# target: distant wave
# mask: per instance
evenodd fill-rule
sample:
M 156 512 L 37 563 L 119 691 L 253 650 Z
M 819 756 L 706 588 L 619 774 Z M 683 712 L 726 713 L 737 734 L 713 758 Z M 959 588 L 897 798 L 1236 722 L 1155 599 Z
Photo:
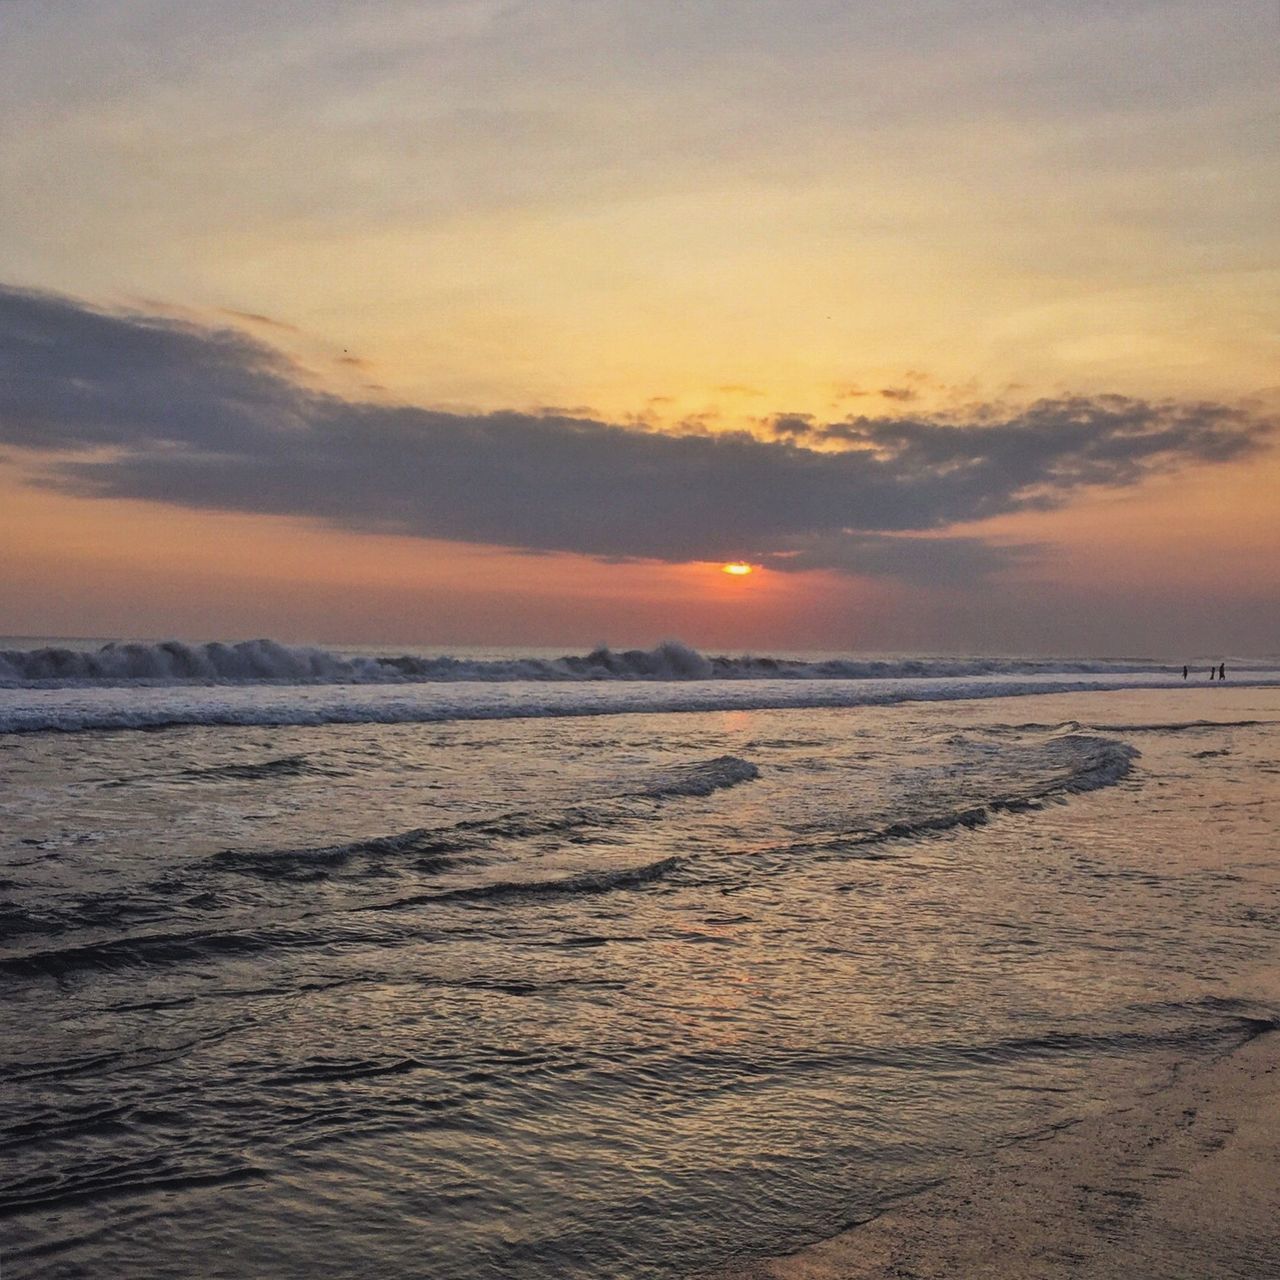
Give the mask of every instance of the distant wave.
M 1108 672 L 1073 675 L 1042 673 L 915 678 L 724 680 L 690 682 L 610 681 L 534 685 L 511 683 L 419 683 L 415 685 L 219 686 L 186 687 L 0 688 L 0 734 L 168 729 L 190 726 L 244 726 L 267 727 L 372 724 L 427 724 L 464 721 L 778 709 L 843 709 L 918 701 L 945 701 L 1098 691 L 1184 688 L 1181 679 L 1158 673 Z M 1236 687 L 1280 686 L 1280 671 L 1240 672 Z
M 673 640 L 646 651 L 597 649 L 581 657 L 492 657 L 344 655 L 261 640 L 232 645 L 109 644 L 92 651 L 56 648 L 0 651 L 0 733 L 170 728 L 181 726 L 281 726 L 399 723 L 727 710 L 844 707 L 1123 688 L 1210 688 L 1205 679 L 1183 682 L 1180 669 L 1149 660 L 994 658 L 802 658 L 705 656 Z M 1228 668 L 1235 685 L 1280 685 L 1277 664 L 1236 660 Z
M 481 659 L 450 656 L 343 655 L 316 648 L 292 647 L 267 639 L 230 644 L 189 645 L 181 642 L 108 644 L 92 651 L 53 647 L 0 651 L 0 685 L 36 687 L 274 683 L 278 684 L 393 684 L 446 682 L 484 682 L 679 681 L 789 679 L 827 680 L 933 678 L 996 675 L 1117 673 L 1172 673 L 1172 666 L 1145 659 L 1120 661 L 988 658 L 831 659 L 814 661 L 764 656 L 707 656 L 677 641 L 667 641 L 649 650 L 616 651 L 602 647 L 583 655 Z

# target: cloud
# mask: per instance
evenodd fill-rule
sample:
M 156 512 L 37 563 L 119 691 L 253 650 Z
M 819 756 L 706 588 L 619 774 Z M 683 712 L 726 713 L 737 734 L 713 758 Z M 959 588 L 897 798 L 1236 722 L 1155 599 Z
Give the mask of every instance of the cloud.
M 268 316 L 261 313 L 250 312 L 229 308 L 222 308 L 221 313 L 238 320 L 292 333 L 299 333 L 300 331 L 297 326 Z
M 0 288 L 0 442 L 41 458 L 40 483 L 79 495 L 150 500 L 196 508 L 309 517 L 353 529 L 618 559 L 655 558 L 674 562 L 747 558 L 784 570 L 827 569 L 929 582 L 970 580 L 1006 567 L 1031 551 L 937 533 L 959 522 L 1063 504 L 1085 487 L 1134 485 L 1153 472 L 1233 460 L 1259 448 L 1269 425 L 1227 405 L 1157 403 L 1112 396 L 1047 400 L 1003 417 L 979 405 L 968 422 L 858 416 L 827 424 L 788 414 L 772 420 L 773 440 L 738 432 L 659 433 L 570 414 L 505 412 L 465 414 L 350 400 L 309 389 L 286 357 L 244 333 L 140 314 L 101 311 L 71 299 Z
M 794 571 L 822 569 L 862 575 L 881 576 L 924 585 L 968 583 L 1018 565 L 1034 557 L 1041 548 L 1027 544 L 995 544 L 976 537 L 891 535 L 845 531 L 835 534 L 823 534 L 798 537 L 794 551 L 785 549 L 761 558 L 764 567 Z
M 778 414 L 768 421 L 767 426 L 773 435 L 780 438 L 798 438 L 812 435 L 821 430 L 815 423 L 811 415 L 794 413 L 788 414 Z

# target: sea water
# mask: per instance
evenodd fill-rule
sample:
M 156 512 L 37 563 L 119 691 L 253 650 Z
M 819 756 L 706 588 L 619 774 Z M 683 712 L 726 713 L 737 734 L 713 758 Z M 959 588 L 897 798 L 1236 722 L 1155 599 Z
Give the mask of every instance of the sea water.
M 1224 687 L 1153 663 L 707 658 L 678 647 L 629 655 L 458 658 L 325 654 L 257 643 L 241 650 L 148 645 L 69 658 L 9 647 L 0 670 L 0 1072 L 0 1271 L 9 1276 L 182 1276 L 680 1277 L 744 1256 L 782 1252 L 862 1219 L 983 1151 L 1159 1084 L 1177 1063 L 1224 1051 L 1278 1018 L 1272 971 L 1280 948 L 1280 692 L 1268 664 L 1233 665 Z

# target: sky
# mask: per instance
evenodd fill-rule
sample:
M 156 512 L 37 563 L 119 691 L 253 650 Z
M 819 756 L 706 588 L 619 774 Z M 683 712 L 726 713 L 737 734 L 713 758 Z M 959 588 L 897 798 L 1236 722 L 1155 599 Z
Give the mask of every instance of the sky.
M 1192 655 L 1280 653 L 1280 165 L 1280 9 L 1273 0 L 944 0 L 683 0 L 416 0 L 412 3 L 0 0 L 0 546 L 0 633 L 455 646 L 645 645 L 670 636 L 708 649 Z

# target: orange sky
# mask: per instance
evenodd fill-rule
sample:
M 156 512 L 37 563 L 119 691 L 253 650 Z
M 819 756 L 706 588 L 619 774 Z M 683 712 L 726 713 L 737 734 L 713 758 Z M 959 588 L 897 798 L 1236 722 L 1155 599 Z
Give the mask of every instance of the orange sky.
M 290 355 L 298 378 L 349 401 L 474 413 L 546 409 L 671 432 L 748 430 L 766 439 L 776 414 L 970 419 L 985 406 L 1115 393 L 1157 403 L 1280 406 L 1280 216 L 1274 130 L 1275 6 L 1255 0 L 1169 4 L 1157 24 L 1140 2 L 963 6 L 792 3 L 509 7 L 487 1 L 366 7 L 319 0 L 302 25 L 238 0 L 160 11 L 144 0 L 49 7 L 19 1 L 6 7 L 0 87 L 10 142 L 0 154 L 0 282 L 207 327 L 231 326 Z M 1143 482 L 1076 492 L 1055 509 L 955 520 L 936 534 L 1039 549 L 1020 565 L 964 586 L 825 569 L 730 579 L 708 562 L 529 552 L 454 538 L 359 533 L 304 515 L 239 514 L 157 500 L 76 497 L 33 485 L 41 450 L 0 436 L 0 632 L 448 644 L 645 644 L 670 635 L 706 647 L 1148 652 L 1280 650 L 1280 466 L 1275 449 L 1208 466 L 1193 458 Z
M 266 629 L 279 640 L 369 643 L 422 636 L 437 644 L 561 645 L 628 642 L 631 635 L 646 635 L 659 615 L 674 634 L 699 634 L 720 645 L 762 645 L 792 625 L 795 613 L 820 613 L 821 585 L 778 574 L 730 579 L 714 564 L 604 564 L 584 556 L 518 554 L 489 548 L 400 537 L 355 535 L 288 518 L 199 513 L 137 501 L 91 502 L 25 489 L 3 468 L 0 537 L 15 552 L 4 573 L 8 599 L 32 602 L 11 635 L 255 636 Z M 858 594 L 873 599 L 885 591 L 870 584 Z M 800 643 L 822 644 L 817 625 L 809 638 Z M 99 624 L 84 630 L 86 616 Z

